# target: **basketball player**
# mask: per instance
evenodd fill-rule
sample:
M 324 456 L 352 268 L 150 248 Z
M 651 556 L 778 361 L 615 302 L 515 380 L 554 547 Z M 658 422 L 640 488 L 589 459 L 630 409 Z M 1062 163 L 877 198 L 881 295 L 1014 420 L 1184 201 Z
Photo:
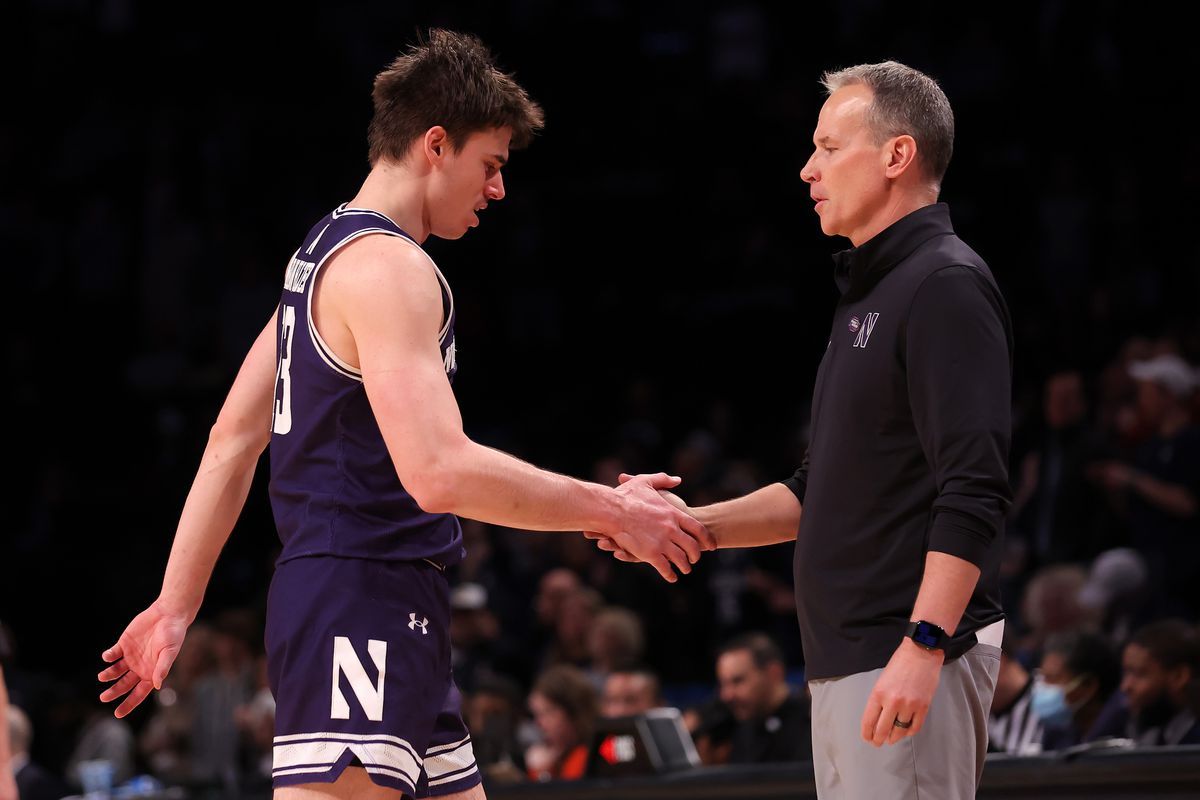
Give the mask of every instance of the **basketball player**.
M 793 572 L 811 702 L 815 783 L 821 798 L 973 798 L 981 779 L 987 743 L 987 719 L 996 681 L 1004 622 L 997 589 L 1004 513 L 1012 500 L 1007 475 L 1010 423 L 1012 328 L 1007 308 L 986 262 L 955 234 L 947 204 L 937 201 L 953 147 L 954 121 L 949 101 L 933 79 L 905 65 L 884 61 L 824 74 L 827 95 L 813 135 L 814 151 L 802 171 L 824 234 L 849 238 L 852 247 L 835 255 L 835 280 L 842 294 L 815 382 L 809 452 L 794 477 L 731 501 L 694 510 L 723 547 L 747 547 L 795 540 Z M 606 536 L 597 545 L 629 561 Z
M 599 529 L 673 581 L 714 544 L 705 528 L 657 495 L 679 481 L 662 474 L 613 489 L 547 472 L 467 439 L 450 385 L 456 371 L 454 298 L 443 275 L 419 245 L 430 235 L 456 240 L 479 223 L 479 212 L 506 195 L 502 174 L 510 149 L 524 146 L 542 123 L 542 111 L 511 77 L 498 71 L 483 44 L 473 37 L 437 30 L 376 77 L 369 138 L 371 170 L 354 200 L 335 209 L 313 227 L 287 265 L 279 308 L 252 347 L 221 410 L 183 511 L 159 596 L 102 656 L 112 664 L 98 676 L 113 683 L 101 696 L 105 702 L 124 697 L 115 714 L 123 717 L 162 684 L 201 602 L 214 563 L 245 501 L 257 459 L 270 441 L 272 507 L 283 546 L 269 594 L 266 638 L 270 683 L 277 702 L 273 773 L 276 798 L 436 796 L 483 797 L 450 666 L 448 589 L 444 571 L 464 556 L 458 515 L 531 531 Z

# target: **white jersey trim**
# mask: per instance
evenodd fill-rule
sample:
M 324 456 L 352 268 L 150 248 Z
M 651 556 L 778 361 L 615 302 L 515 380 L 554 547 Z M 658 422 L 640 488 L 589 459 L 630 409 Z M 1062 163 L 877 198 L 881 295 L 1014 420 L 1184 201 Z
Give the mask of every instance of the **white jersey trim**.
M 412 784 L 418 778 L 423 765 L 422 760 L 416 757 L 407 742 L 398 740 L 401 744 L 391 743 L 378 736 L 363 736 L 330 732 L 320 732 L 299 737 L 307 740 L 281 744 L 277 736 L 273 749 L 273 774 L 278 775 L 286 771 L 300 770 L 327 771 L 348 750 L 355 754 L 366 768 L 394 772 Z
M 468 741 L 453 751 L 438 755 L 431 756 L 427 754 L 424 765 L 427 776 L 432 780 L 437 779 L 472 768 L 476 763 L 471 742 Z
M 312 302 L 319 273 L 325 262 L 347 244 L 356 239 L 366 235 L 378 233 L 395 237 L 412 245 L 429 261 L 441 285 L 445 289 L 449 303 L 438 339 L 440 345 L 444 344 L 449 331 L 454 311 L 454 298 L 448 282 L 431 257 L 413 240 L 405 234 L 383 228 L 367 228 L 355 232 L 344 238 L 331 248 L 317 264 L 309 278 L 306 290 L 306 320 L 311 339 L 318 354 L 333 371 L 344 377 L 362 383 L 362 371 L 342 360 L 323 339 L 316 328 L 312 312 Z M 373 215 L 392 222 L 385 215 L 369 210 L 338 210 L 334 212 L 335 217 L 341 214 L 356 214 Z
M 308 330 L 316 351 L 329 367 L 342 376 L 359 382 L 363 381 L 360 369 L 354 367 L 338 357 L 322 338 L 316 328 L 312 313 L 312 303 L 320 270 L 329 258 L 350 242 L 365 235 L 378 233 L 405 239 L 402 234 L 382 228 L 367 228 L 355 232 L 344 238 L 330 249 L 317 264 L 312 273 L 306 292 L 306 317 Z

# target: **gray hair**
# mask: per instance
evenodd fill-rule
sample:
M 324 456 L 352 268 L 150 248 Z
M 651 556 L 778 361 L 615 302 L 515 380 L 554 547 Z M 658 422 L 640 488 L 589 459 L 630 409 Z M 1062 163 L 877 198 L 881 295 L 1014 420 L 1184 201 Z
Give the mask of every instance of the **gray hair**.
M 850 85 L 864 85 L 873 92 L 873 101 L 866 113 L 866 122 L 878 145 L 890 137 L 905 134 L 911 135 L 917 143 L 919 161 L 928 177 L 940 186 L 953 152 L 954 118 L 949 101 L 937 82 L 920 71 L 894 61 L 859 65 L 824 73 L 820 81 L 830 95 L 838 89 Z

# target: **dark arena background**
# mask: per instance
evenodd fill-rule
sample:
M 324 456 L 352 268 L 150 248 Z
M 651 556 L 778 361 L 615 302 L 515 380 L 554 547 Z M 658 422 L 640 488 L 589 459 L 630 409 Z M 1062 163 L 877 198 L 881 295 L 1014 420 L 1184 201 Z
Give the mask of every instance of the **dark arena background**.
M 431 26 L 477 33 L 545 110 L 546 129 L 504 169 L 507 198 L 484 211 L 481 226 L 456 243 L 430 239 L 427 248 L 453 286 L 458 308 L 456 393 L 470 437 L 556 471 L 611 484 L 619 472 L 666 471 L 684 478 L 680 493 L 693 506 L 728 499 L 789 476 L 804 455 L 813 381 L 837 298 L 830 256 L 850 243 L 823 236 L 799 172 L 811 152 L 824 70 L 894 58 L 937 78 L 956 111 L 956 150 L 942 190 L 958 231 L 990 264 L 1015 319 L 1012 488 L 1002 576 L 1010 659 L 1032 674 L 1060 641 L 1092 637 L 1107 647 L 1106 707 L 1120 709 L 1122 654 L 1130 638 L 1152 621 L 1183 619 L 1192 666 L 1180 713 L 1200 714 L 1200 511 L 1200 397 L 1200 245 L 1195 234 L 1200 168 L 1193 30 L 1161 3 L 1010 2 L 985 15 L 971 4 L 855 2 L 347 2 L 319 4 L 156 3 L 133 0 L 44 0 L 4 6 L 4 113 L 0 115 L 0 232 L 8 290 L 5 318 L 6 522 L 0 535 L 0 655 L 11 701 L 32 721 L 31 758 L 73 794 L 97 759 L 111 761 L 125 797 L 265 797 L 270 793 L 271 710 L 261 661 L 264 603 L 278 544 L 267 496 L 265 455 L 245 510 L 215 570 L 198 620 L 166 687 L 118 725 L 98 699 L 100 654 L 157 594 L 177 520 L 212 424 L 245 352 L 276 306 L 286 261 L 314 221 L 353 196 L 365 174 L 372 77 Z M 453 580 L 455 671 L 465 695 L 491 797 L 814 797 L 811 763 L 722 764 L 734 724 L 717 702 L 716 652 L 735 635 L 759 630 L 779 644 L 793 691 L 803 696 L 803 657 L 792 594 L 791 545 L 710 553 L 674 587 L 643 566 L 618 563 L 576 534 L 530 534 L 463 520 L 468 556 Z M 525 758 L 545 735 L 527 710 L 531 686 L 553 664 L 572 664 L 597 689 L 622 661 L 644 665 L 703 745 L 704 767 L 537 783 Z M 1077 740 L 1065 748 L 1038 740 L 990 757 L 980 797 L 1200 797 L 1200 752 L 1196 746 Z M 1173 396 L 1192 426 L 1165 438 L 1128 368 L 1175 353 L 1190 365 L 1193 392 Z M 1169 511 L 1121 477 L 1154 468 L 1156 453 L 1171 465 L 1160 478 L 1184 494 Z

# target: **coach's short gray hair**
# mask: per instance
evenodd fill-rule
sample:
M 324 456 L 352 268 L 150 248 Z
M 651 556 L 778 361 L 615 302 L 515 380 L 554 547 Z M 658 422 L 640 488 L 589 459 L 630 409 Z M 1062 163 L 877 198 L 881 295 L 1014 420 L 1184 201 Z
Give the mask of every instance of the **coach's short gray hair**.
M 867 111 L 866 121 L 878 144 L 890 137 L 905 134 L 911 135 L 917 143 L 919 159 L 927 176 L 940 186 L 953 152 L 954 118 L 949 101 L 937 82 L 920 71 L 894 61 L 859 65 L 824 73 L 820 81 L 830 95 L 838 89 L 848 85 L 863 84 L 872 91 L 874 99 Z

